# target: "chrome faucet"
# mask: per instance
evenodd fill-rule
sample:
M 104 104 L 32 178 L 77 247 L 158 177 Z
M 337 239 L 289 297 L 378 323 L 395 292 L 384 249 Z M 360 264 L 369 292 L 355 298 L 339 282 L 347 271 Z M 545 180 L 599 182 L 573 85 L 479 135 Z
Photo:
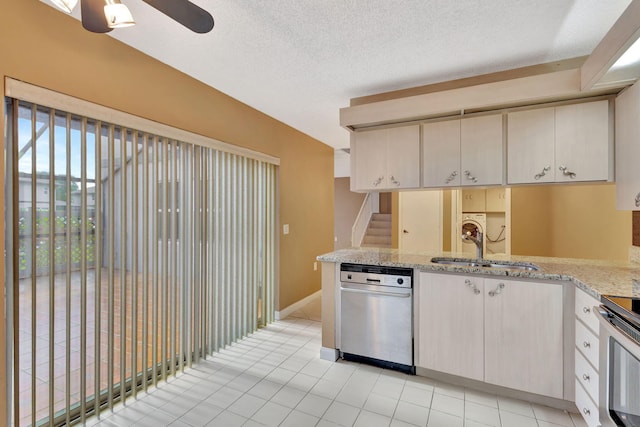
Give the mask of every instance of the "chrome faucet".
M 471 232 L 467 231 L 466 233 L 461 236 L 463 240 L 468 240 L 473 242 L 476 246 L 476 256 L 479 260 L 483 258 L 483 233 L 479 231 L 476 234 L 477 237 L 472 237 Z

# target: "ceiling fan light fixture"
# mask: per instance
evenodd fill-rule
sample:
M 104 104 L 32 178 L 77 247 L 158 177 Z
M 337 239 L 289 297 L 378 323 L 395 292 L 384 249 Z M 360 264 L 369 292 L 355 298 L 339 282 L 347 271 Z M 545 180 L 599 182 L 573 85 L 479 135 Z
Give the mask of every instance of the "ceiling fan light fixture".
M 135 21 L 130 11 L 126 5 L 120 3 L 110 2 L 104 6 L 104 11 L 107 22 L 109 28 L 118 28 L 129 27 L 135 25 Z
M 62 10 L 67 13 L 71 13 L 77 4 L 78 0 L 51 0 L 52 3 Z

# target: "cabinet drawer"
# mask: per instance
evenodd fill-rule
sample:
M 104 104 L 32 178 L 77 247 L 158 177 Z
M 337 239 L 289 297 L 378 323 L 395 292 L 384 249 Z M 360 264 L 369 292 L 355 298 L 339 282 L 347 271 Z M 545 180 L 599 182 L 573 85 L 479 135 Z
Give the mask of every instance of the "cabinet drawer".
M 582 386 L 580 382 L 576 378 L 575 392 L 576 406 L 580 414 L 584 419 L 589 427 L 596 427 L 600 426 L 599 417 L 599 413 L 597 407 L 590 398 L 588 394 Z
M 599 330 L 599 326 L 597 318 L 593 312 L 593 307 L 601 305 L 599 301 L 576 287 L 575 296 L 575 308 L 576 316 L 597 335 Z
M 599 367 L 599 338 L 592 332 L 580 321 L 576 321 L 575 339 L 576 347 L 594 367 Z
M 598 372 L 589 364 L 584 356 L 579 351 L 575 351 L 575 372 L 577 380 L 581 383 L 588 393 L 593 401 L 597 401 L 599 397 L 599 381 Z

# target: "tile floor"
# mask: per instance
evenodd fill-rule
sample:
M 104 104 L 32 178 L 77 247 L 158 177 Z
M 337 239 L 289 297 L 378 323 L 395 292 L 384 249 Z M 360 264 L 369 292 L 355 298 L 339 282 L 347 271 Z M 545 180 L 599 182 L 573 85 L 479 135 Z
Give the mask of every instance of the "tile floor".
M 123 405 L 90 421 L 88 425 L 104 427 L 121 426 L 167 426 L 184 427 L 207 426 L 268 426 L 317 427 L 344 426 L 373 427 L 380 426 L 479 427 L 483 426 L 528 427 L 586 426 L 578 415 L 514 399 L 499 397 L 434 381 L 427 378 L 411 376 L 356 363 L 340 361 L 334 363 L 319 359 L 321 342 L 318 301 L 263 329 L 209 358 L 185 373 Z

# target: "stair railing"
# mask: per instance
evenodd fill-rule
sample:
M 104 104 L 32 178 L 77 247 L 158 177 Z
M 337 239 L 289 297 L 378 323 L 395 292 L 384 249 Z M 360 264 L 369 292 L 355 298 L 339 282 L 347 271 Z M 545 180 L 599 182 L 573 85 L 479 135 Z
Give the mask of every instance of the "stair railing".
M 361 246 L 369 224 L 374 213 L 379 213 L 379 193 L 367 193 L 352 228 L 352 234 L 351 243 L 353 247 L 359 247 Z

